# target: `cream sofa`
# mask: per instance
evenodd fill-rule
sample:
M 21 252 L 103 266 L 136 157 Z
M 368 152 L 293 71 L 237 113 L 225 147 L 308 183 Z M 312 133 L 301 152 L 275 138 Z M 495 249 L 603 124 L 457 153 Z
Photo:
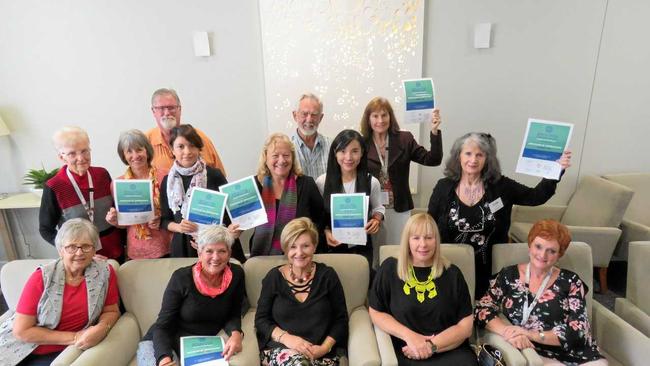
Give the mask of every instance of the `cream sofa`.
M 566 206 L 546 205 L 533 207 L 519 206 L 513 206 L 512 221 L 509 234 L 513 242 L 527 242 L 527 236 L 533 223 L 541 219 L 555 219 L 568 226 L 574 241 L 587 242 L 592 248 L 593 262 L 594 266 L 599 268 L 599 278 L 602 292 L 607 292 L 607 270 L 612 254 L 621 235 L 619 227 L 625 211 L 634 193 L 631 189 L 616 183 L 594 176 L 584 176 L 580 182 L 576 190 Z
M 324 263 L 336 270 L 344 290 L 349 319 L 348 357 L 341 360 L 341 365 L 362 366 L 372 366 L 380 364 L 379 352 L 366 305 L 369 276 L 367 260 L 363 256 L 352 254 L 319 254 L 314 256 L 314 261 Z M 246 289 L 251 307 L 243 319 L 242 326 L 248 340 L 254 343 L 252 347 L 245 346 L 242 353 L 259 358 L 259 351 L 255 335 L 254 324 L 255 313 L 261 290 L 262 280 L 271 269 L 287 262 L 285 256 L 260 256 L 251 258 L 244 265 L 246 276 Z
M 9 262 L 2 266 L 0 273 L 0 285 L 3 295 L 9 309 L 0 318 L 0 322 L 11 316 L 14 313 L 24 286 L 31 274 L 40 266 L 51 262 L 54 259 L 27 259 L 23 260 L 16 260 Z M 85 352 L 74 346 L 69 346 L 50 364 L 54 366 L 75 365 L 82 365 L 75 361 Z M 115 260 L 108 260 L 117 273 L 120 266 Z
M 650 289 L 647 282 L 650 278 L 650 241 L 640 242 L 629 242 L 629 253 L 626 298 L 616 298 L 615 307 L 615 313 L 650 338 Z
M 616 174 L 604 175 L 603 178 L 630 188 L 635 192 L 633 197 L 624 215 L 620 226 L 622 231 L 622 234 L 614 253 L 615 259 L 627 260 L 628 256 L 628 246 L 631 241 L 650 241 L 650 173 L 629 173 L 627 174 Z
M 441 250 L 442 254 L 460 269 L 467 283 L 472 301 L 474 304 L 475 271 L 474 262 L 474 251 L 471 246 L 463 244 L 441 244 Z M 518 350 L 508 343 L 499 335 L 491 333 L 486 333 L 482 340 L 496 346 L 503 352 L 506 363 L 510 366 L 526 366 L 526 360 Z M 374 326 L 380 353 L 382 366 L 398 366 L 397 359 L 395 354 L 390 336 L 378 327 Z M 380 248 L 380 262 L 383 262 L 386 258 L 393 257 L 397 258 L 399 249 L 399 245 L 387 245 Z
M 587 294 L 587 305 L 590 316 L 592 332 L 602 352 L 609 362 L 610 366 L 622 365 L 627 366 L 647 366 L 650 359 L 650 339 L 599 303 L 592 300 L 592 263 L 591 248 L 588 244 L 581 242 L 572 242 L 564 255 L 558 262 L 559 267 L 568 269 L 577 273 L 590 290 Z M 529 260 L 527 243 L 515 243 L 494 245 L 492 253 L 493 259 L 492 272 L 496 273 L 505 266 L 526 262 Z M 529 349 L 523 353 L 531 366 L 543 365 L 542 360 L 534 350 Z

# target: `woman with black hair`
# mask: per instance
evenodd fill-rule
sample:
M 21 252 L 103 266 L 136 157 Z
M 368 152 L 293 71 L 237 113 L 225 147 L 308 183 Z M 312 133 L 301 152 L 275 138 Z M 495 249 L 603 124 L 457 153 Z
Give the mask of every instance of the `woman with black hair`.
M 353 253 L 360 254 L 367 258 L 372 265 L 373 249 L 370 235 L 377 233 L 381 227 L 385 211 L 385 207 L 381 203 L 381 190 L 379 181 L 368 172 L 367 161 L 367 149 L 362 135 L 355 130 L 347 129 L 339 133 L 332 142 L 328 158 L 327 173 L 317 178 L 316 183 L 323 197 L 326 211 L 326 217 L 328 221 L 325 225 L 325 234 L 328 252 L 339 253 Z M 331 217 L 330 196 L 337 193 L 364 193 L 370 197 L 369 218 L 364 230 L 368 233 L 366 245 L 356 245 L 341 243 L 333 237 L 330 226 Z

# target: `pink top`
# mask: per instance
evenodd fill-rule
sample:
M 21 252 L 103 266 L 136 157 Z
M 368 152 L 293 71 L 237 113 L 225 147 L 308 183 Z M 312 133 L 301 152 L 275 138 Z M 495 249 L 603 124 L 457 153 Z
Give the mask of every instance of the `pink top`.
M 77 286 L 65 284 L 63 296 L 63 303 L 60 321 L 55 330 L 75 332 L 82 330 L 84 326 L 88 323 L 88 310 L 86 281 L 84 280 Z M 38 304 L 44 290 L 43 277 L 40 269 L 37 269 L 30 277 L 26 283 L 16 308 L 16 312 L 25 315 L 36 317 Z M 117 279 L 112 266 L 108 265 L 110 273 L 108 290 L 104 306 L 117 304 L 119 296 L 118 291 Z M 32 352 L 35 354 L 47 354 L 61 351 L 68 346 L 63 345 L 40 345 Z

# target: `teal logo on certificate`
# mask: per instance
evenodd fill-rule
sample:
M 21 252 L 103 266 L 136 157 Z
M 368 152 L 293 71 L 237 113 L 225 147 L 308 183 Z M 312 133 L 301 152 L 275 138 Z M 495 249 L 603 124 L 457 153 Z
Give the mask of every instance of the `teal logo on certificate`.
M 202 225 L 222 225 L 224 209 L 227 195 L 219 192 L 201 188 L 194 187 L 191 194 L 187 216 L 187 220 Z
M 405 100 L 405 123 L 425 123 L 431 121 L 432 113 L 435 106 L 435 93 L 432 79 L 428 78 L 429 79 L 423 79 L 403 80 L 403 84 Z
M 332 233 L 336 240 L 348 244 L 365 245 L 367 241 L 367 235 L 365 231 L 365 226 L 367 222 L 368 207 L 369 201 L 368 196 L 362 193 L 356 193 L 352 194 L 332 194 L 330 200 Z
M 181 366 L 227 366 L 228 362 L 223 357 L 224 341 L 222 337 L 218 336 L 189 336 L 187 337 L 181 337 L 180 342 L 181 362 Z
M 118 215 L 118 224 L 123 225 L 132 225 L 145 223 L 154 218 L 152 188 L 152 184 L 150 180 L 115 180 L 113 189 L 116 208 Z
M 573 128 L 572 124 L 561 122 L 540 120 L 531 118 L 528 121 L 527 127 L 517 165 L 516 171 L 520 173 L 552 179 L 559 179 L 561 172 L 561 167 L 558 161 L 567 147 L 571 137 Z

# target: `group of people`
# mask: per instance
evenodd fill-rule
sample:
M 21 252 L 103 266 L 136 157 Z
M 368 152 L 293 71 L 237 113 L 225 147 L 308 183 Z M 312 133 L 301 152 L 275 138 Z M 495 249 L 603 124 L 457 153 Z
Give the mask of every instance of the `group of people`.
M 530 263 L 504 269 L 491 280 L 491 245 L 506 242 L 512 205 L 543 205 L 554 193 L 558 180 L 544 179 L 533 189 L 501 175 L 495 139 L 488 133 L 469 133 L 456 140 L 445 163 L 444 176 L 433 189 L 427 213 L 410 215 L 414 206 L 407 180 L 411 161 L 434 167 L 442 162 L 441 118 L 437 108 L 432 115 L 429 150 L 419 145 L 411 133 L 400 130 L 391 105 L 385 98 L 373 98 L 365 108 L 359 130 L 343 130 L 332 140 L 317 131 L 323 117 L 323 104 L 314 94 L 304 94 L 292 115 L 298 127 L 291 136 L 275 132 L 265 140 L 255 178 L 269 222 L 255 228 L 249 244 L 250 255 L 285 255 L 288 263 L 270 271 L 264 280 L 255 321 L 261 360 L 266 365 L 336 365 L 347 344 L 348 321 L 343 290 L 335 270 L 312 260 L 316 252 L 363 254 L 372 269 L 374 254 L 371 235 L 380 233 L 380 244 L 400 243 L 400 257 L 383 261 L 368 290 L 371 321 L 391 335 L 400 365 L 475 364 L 468 342 L 474 322 L 502 335 L 518 349 L 534 347 L 545 357 L 573 364 L 606 364 L 591 338 L 585 305 L 586 287 L 575 273 L 553 267 L 571 240 L 565 227 L 554 221 L 537 222 L 529 234 Z M 63 167 L 44 189 L 39 219 L 41 236 L 56 246 L 61 259 L 36 271 L 25 286 L 9 336 L 22 351 L 16 361 L 36 365 L 39 359 L 52 360 L 64 345 L 74 344 L 83 349 L 94 346 L 108 333 L 119 315 L 116 276 L 102 259 L 137 259 L 198 256 L 197 264 L 175 271 L 165 292 L 158 320 L 145 336 L 137 354 L 144 364 L 171 365 L 178 350 L 178 338 L 187 335 L 213 335 L 223 329 L 229 336 L 224 353 L 228 358 L 241 350 L 241 307 L 245 294 L 242 268 L 229 259 L 246 260 L 239 238 L 241 231 L 226 215 L 223 226 L 210 226 L 201 230 L 185 216 L 193 187 L 215 190 L 227 182 L 224 167 L 210 139 L 200 129 L 181 123 L 181 100 L 172 89 L 159 89 L 153 94 L 151 110 L 158 125 L 146 133 L 133 129 L 120 134 L 116 152 L 128 168 L 121 179 L 151 179 L 156 218 L 143 224 L 119 227 L 112 197 L 110 176 L 105 169 L 91 166 L 90 140 L 83 128 L 66 127 L 54 134 L 54 143 Z M 343 244 L 331 234 L 329 198 L 334 193 L 365 193 L 369 198 L 366 245 Z M 475 252 L 477 306 L 473 315 L 469 291 L 461 272 L 440 254 L 440 243 L 471 244 Z M 563 173 L 570 165 L 571 153 L 566 151 L 559 160 Z M 126 254 L 122 246 L 122 229 L 126 229 Z M 513 325 L 503 322 L 497 314 L 503 313 Z

